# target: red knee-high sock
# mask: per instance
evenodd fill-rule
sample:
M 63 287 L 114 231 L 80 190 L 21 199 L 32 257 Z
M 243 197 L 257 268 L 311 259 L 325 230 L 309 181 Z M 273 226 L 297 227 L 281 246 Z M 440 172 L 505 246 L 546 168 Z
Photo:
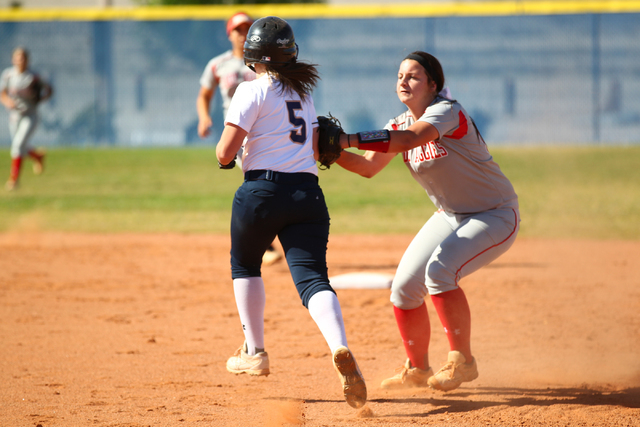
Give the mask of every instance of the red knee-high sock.
M 430 324 L 427 310 L 425 302 L 419 307 L 414 309 L 406 310 L 401 309 L 394 306 L 394 313 L 407 355 L 411 362 L 412 366 L 422 369 L 429 369 L 428 351 L 430 339 Z
M 22 161 L 22 157 L 17 157 L 19 158 L 14 158 L 13 157 L 11 166 L 10 179 L 14 181 L 17 181 L 19 177 Z
M 468 363 L 472 360 L 470 345 L 471 317 L 468 302 L 462 289 L 459 288 L 455 290 L 435 295 L 431 295 L 436 311 L 445 330 L 451 350 L 461 351 Z

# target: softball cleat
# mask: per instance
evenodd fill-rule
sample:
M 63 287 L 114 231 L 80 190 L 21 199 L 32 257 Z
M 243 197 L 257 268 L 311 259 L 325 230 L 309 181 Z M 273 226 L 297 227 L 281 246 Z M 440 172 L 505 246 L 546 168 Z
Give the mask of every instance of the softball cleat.
M 367 398 L 367 391 L 364 379 L 354 358 L 351 352 L 347 347 L 341 346 L 333 352 L 333 363 L 334 367 L 337 372 L 343 387 L 343 393 L 346 401 L 352 408 L 360 408 L 365 405 Z
M 475 357 L 470 363 L 466 363 L 466 359 L 462 353 L 458 351 L 449 351 L 447 364 L 440 369 L 435 375 L 428 380 L 428 385 L 435 390 L 448 391 L 458 388 L 464 382 L 474 381 L 479 376 Z
M 389 390 L 396 390 L 413 388 L 428 387 L 428 381 L 434 374 L 430 366 L 427 370 L 425 370 L 412 366 L 410 359 L 407 359 L 403 367 L 399 369 L 397 374 L 392 377 L 382 381 L 381 388 Z
M 5 185 L 5 189 L 8 191 L 13 191 L 17 189 L 18 187 L 18 181 L 13 179 L 9 179 L 6 183 Z
M 255 355 L 248 355 L 246 341 L 234 354 L 231 358 L 228 359 L 226 366 L 228 371 L 235 374 L 240 374 L 245 373 L 252 376 L 268 376 L 270 372 L 269 369 L 269 362 L 268 355 L 265 351 L 259 352 Z
M 36 175 L 40 175 L 43 173 L 44 169 L 44 154 L 42 154 L 38 157 L 33 159 L 33 173 Z

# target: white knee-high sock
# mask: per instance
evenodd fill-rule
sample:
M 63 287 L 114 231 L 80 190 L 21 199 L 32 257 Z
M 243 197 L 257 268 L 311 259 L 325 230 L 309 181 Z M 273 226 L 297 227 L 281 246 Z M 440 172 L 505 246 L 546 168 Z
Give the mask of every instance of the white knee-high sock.
M 249 355 L 256 355 L 255 348 L 264 349 L 264 311 L 266 303 L 266 298 L 263 280 L 261 277 L 252 277 L 248 278 L 233 279 L 234 293 L 239 315 L 242 324 Z
M 330 348 L 332 353 L 341 346 L 347 346 L 347 342 L 344 324 L 340 305 L 337 297 L 332 291 L 322 291 L 313 295 L 309 301 L 308 306 L 309 313 L 317 325 Z

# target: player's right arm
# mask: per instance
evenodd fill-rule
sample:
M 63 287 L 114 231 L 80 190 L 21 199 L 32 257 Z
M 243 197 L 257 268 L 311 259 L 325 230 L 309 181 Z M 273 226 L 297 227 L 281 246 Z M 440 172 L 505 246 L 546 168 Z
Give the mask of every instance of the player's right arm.
M 216 146 L 216 154 L 218 161 L 221 165 L 229 165 L 236 157 L 236 155 L 248 133 L 247 131 L 232 123 L 227 123 L 223 131 L 220 139 Z
M 384 153 L 369 151 L 367 151 L 362 155 L 347 151 L 343 151 L 336 163 L 345 169 L 358 174 L 366 178 L 371 178 L 381 171 L 385 167 L 388 165 L 395 155 L 395 153 Z
M 9 110 L 15 109 L 15 103 L 13 99 L 9 96 L 8 91 L 8 77 L 6 69 L 0 77 L 0 102 Z
M 389 131 L 385 129 L 348 135 L 343 133 L 340 137 L 340 143 L 343 148 L 354 147 L 362 150 L 386 153 L 401 153 L 420 146 L 440 138 L 440 134 L 437 128 L 430 123 L 423 121 L 417 121 L 410 126 L 405 130 L 395 130 Z
M 210 129 L 213 123 L 210 114 L 210 104 L 214 94 L 214 89 L 201 86 L 197 99 L 196 108 L 197 106 L 198 122 L 198 135 L 202 138 L 204 138 L 210 134 Z
M 6 88 L 0 92 L 0 102 L 9 110 L 11 110 L 15 108 L 15 102 L 9 96 Z

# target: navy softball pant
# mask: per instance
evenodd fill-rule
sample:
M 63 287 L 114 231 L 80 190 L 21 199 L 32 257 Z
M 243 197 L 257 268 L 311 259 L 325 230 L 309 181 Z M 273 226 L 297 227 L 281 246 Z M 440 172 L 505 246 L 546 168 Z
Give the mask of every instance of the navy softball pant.
M 323 193 L 319 185 L 317 176 L 309 173 L 285 173 L 262 170 L 253 170 L 245 173 L 245 180 L 236 192 L 233 202 L 231 224 L 231 257 L 232 279 L 261 276 L 262 255 L 277 236 L 282 246 L 294 282 L 303 304 L 306 308 L 310 297 L 318 292 L 326 290 L 333 291 L 329 283 L 326 259 L 330 219 Z

